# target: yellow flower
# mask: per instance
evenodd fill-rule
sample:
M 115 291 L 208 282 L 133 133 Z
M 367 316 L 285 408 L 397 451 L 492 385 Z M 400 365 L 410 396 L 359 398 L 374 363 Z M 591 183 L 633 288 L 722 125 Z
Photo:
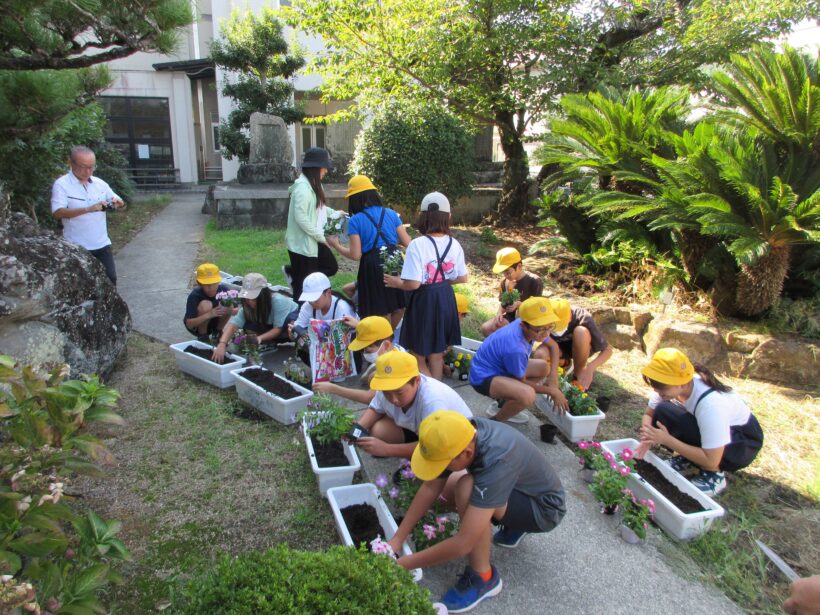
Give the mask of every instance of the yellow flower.
M 454 365 L 456 366 L 454 367 L 458 367 L 460 366 L 460 362 L 458 361 L 456 361 Z
M 564 372 L 563 368 L 559 367 L 558 366 L 557 371 L 558 375 L 561 376 L 565 373 Z
M 460 360 L 463 359 L 463 353 L 458 353 L 457 358 L 458 359 Z
M 585 398 L 589 396 L 585 393 L 582 393 L 582 397 Z

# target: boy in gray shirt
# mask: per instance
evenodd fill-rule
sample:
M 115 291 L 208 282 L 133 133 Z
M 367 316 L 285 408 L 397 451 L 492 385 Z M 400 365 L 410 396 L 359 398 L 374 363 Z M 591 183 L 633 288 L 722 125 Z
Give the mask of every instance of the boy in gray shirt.
M 445 594 L 442 601 L 451 613 L 466 612 L 486 598 L 497 595 L 503 585 L 495 567 L 490 564 L 491 523 L 501 524 L 501 528 L 491 539 L 496 545 L 511 548 L 517 546 L 527 532 L 550 532 L 562 519 L 566 511 L 564 490 L 556 474 L 537 447 L 517 430 L 502 423 L 481 418 L 468 419 L 458 412 L 439 410 L 423 420 L 419 430 L 419 443 L 412 456 L 411 467 L 416 476 L 424 481 L 390 543 L 396 553 L 419 520 L 444 490 L 451 472 L 454 499 L 461 521 L 459 531 L 456 535 L 420 552 L 399 558 L 398 563 L 407 569 L 422 568 L 468 555 L 469 564 L 454 587 Z

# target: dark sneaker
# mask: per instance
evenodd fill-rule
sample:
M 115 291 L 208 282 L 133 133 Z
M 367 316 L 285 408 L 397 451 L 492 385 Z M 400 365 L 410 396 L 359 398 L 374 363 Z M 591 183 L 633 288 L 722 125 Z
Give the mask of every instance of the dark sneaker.
M 698 475 L 689 480 L 690 482 L 701 491 L 706 494 L 712 496 L 716 496 L 726 488 L 727 484 L 724 472 L 720 471 L 716 472 L 710 471 L 701 471 Z
M 666 460 L 667 465 L 674 470 L 683 475 L 690 474 L 700 469 L 684 457 L 680 455 L 676 455 Z
M 527 532 L 513 530 L 503 526 L 493 536 L 493 542 L 495 545 L 507 548 L 516 548 Z
M 462 613 L 472 609 L 486 598 L 497 595 L 502 590 L 502 582 L 494 565 L 491 567 L 492 573 L 492 578 L 486 582 L 468 565 L 453 587 L 446 592 L 441 601 L 447 608 L 449 613 Z

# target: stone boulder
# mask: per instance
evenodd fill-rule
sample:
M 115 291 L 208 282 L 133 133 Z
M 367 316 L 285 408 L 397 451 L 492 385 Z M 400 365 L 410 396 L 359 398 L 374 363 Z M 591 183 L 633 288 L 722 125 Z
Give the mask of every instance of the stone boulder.
M 40 228 L 28 217 L 19 213 L 14 213 L 0 223 L 0 350 L 26 364 L 69 363 L 73 378 L 83 373 L 107 375 L 125 346 L 131 323 L 128 307 L 109 281 L 101 264 L 86 250 L 63 240 L 52 232 Z
M 649 322 L 643 339 L 647 355 L 651 357 L 659 348 L 672 347 L 679 349 L 687 355 L 691 361 L 703 364 L 713 370 L 722 371 L 728 369 L 727 348 L 719 330 L 713 325 L 675 320 L 667 318 L 656 318 Z
M 794 338 L 769 338 L 761 342 L 755 349 L 745 367 L 744 376 L 777 382 L 788 385 L 800 384 L 809 385 L 816 385 L 818 372 L 820 374 L 820 361 L 818 357 L 820 350 L 817 344 Z
M 623 324 L 616 322 L 610 322 L 601 326 L 601 331 L 608 343 L 616 349 L 629 351 L 635 349 L 642 349 L 642 344 L 641 339 L 631 324 Z
M 293 152 L 287 127 L 284 120 L 280 117 L 255 111 L 250 118 L 250 150 L 248 163 L 240 166 L 237 176 L 239 183 L 244 184 L 267 183 L 290 183 L 295 179 L 296 175 L 293 165 Z

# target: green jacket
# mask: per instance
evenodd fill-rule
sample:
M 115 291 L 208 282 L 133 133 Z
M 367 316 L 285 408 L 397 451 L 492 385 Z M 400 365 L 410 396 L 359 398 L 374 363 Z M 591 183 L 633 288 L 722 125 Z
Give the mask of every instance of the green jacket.
M 321 230 L 317 228 L 317 198 L 308 180 L 304 175 L 300 175 L 294 183 L 289 187 L 290 200 L 286 236 L 287 250 L 309 257 L 318 257 L 318 243 L 325 243 L 325 239 Z

